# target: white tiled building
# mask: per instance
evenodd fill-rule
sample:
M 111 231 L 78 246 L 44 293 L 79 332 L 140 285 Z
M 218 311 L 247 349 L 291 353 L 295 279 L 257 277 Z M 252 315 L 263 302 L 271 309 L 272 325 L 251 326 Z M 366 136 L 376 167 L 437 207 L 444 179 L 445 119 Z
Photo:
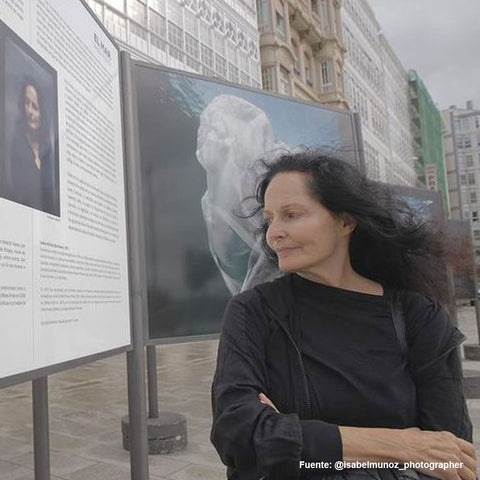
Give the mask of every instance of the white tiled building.
M 414 166 L 414 159 L 413 140 L 411 128 L 408 74 L 405 70 L 383 35 L 380 35 L 380 41 L 382 50 L 386 111 L 387 134 L 389 151 L 386 168 L 386 182 L 394 184 L 416 185 L 416 174 Z
M 87 0 L 88 4 L 115 38 L 122 48 L 129 51 L 134 58 L 161 64 L 174 68 L 198 73 L 207 76 L 216 77 L 255 88 L 261 88 L 261 71 L 259 49 L 259 38 L 255 0 Z
M 367 175 L 373 179 L 401 185 L 415 185 L 414 157 L 412 145 L 412 137 L 410 129 L 408 90 L 408 75 L 386 40 L 380 32 L 381 28 L 366 0 L 343 0 L 341 13 L 343 29 L 343 41 L 347 50 L 344 64 L 345 94 L 350 109 L 358 112 L 361 119 L 367 170 Z
M 441 112 L 445 128 L 444 133 L 444 147 L 446 162 L 448 189 L 450 198 L 451 215 L 453 219 L 469 221 L 471 226 L 472 235 L 475 251 L 475 256 L 477 268 L 477 277 L 480 277 L 480 110 L 474 108 L 473 102 L 468 101 L 465 108 L 458 108 L 454 106 Z

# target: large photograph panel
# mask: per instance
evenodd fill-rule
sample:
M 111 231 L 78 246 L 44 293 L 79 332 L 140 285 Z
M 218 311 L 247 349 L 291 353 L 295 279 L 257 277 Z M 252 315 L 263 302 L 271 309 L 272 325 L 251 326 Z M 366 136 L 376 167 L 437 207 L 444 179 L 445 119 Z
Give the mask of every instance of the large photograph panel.
M 257 218 L 243 218 L 253 204 L 242 201 L 254 193 L 256 173 L 259 169 L 259 159 L 274 157 L 284 151 L 307 147 L 321 147 L 357 165 L 352 117 L 349 113 L 277 96 L 138 63 L 134 68 L 137 94 L 145 221 L 149 317 L 149 338 L 153 340 L 218 333 L 224 307 L 230 296 L 276 276 L 277 272 L 267 265 L 254 233 L 258 227 Z
M 125 199 L 122 105 L 119 53 L 116 45 L 90 10 L 79 0 L 63 1 L 1 2 L 0 15 L 0 199 L 0 377 L 0 388 L 56 372 L 131 348 L 128 261 Z M 24 13 L 17 15 L 20 3 Z
M 60 216 L 58 134 L 57 79 L 56 71 L 24 42 L 0 21 L 0 40 L 4 54 L 3 64 L 4 78 L 4 150 L 2 154 L 0 196 L 7 199 L 56 216 Z

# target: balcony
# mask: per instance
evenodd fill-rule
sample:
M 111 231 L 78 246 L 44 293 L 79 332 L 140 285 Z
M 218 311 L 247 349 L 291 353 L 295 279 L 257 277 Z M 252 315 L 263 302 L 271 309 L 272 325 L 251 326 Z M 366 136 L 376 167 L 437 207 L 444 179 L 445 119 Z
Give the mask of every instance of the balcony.
M 299 30 L 300 37 L 311 45 L 315 47 L 319 46 L 319 45 L 324 39 L 320 30 L 315 24 L 310 24 L 310 26 L 303 30 Z
M 310 11 L 308 7 L 304 1 L 298 1 L 290 4 L 289 13 L 290 27 L 300 32 L 308 29 L 312 23 Z

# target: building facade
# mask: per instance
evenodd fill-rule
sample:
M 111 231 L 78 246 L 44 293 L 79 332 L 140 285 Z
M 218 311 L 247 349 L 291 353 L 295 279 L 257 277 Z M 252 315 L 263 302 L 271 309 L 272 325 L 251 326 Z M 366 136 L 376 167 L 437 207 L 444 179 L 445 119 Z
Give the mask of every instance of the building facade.
M 255 0 L 87 0 L 88 4 L 122 48 L 130 52 L 134 58 L 229 81 L 256 88 L 261 88 L 261 74 L 256 6 Z
M 444 152 L 443 147 L 443 121 L 440 113 L 423 82 L 415 70 L 410 70 L 409 75 L 409 84 L 410 112 L 414 151 L 415 167 L 417 178 L 417 186 L 439 191 L 442 201 L 443 209 L 446 217 L 450 217 L 450 202 L 447 183 Z
M 473 102 L 468 101 L 465 108 L 458 108 L 454 106 L 441 112 L 445 127 L 444 134 L 444 147 L 446 162 L 447 178 L 450 200 L 451 217 L 454 219 L 465 220 L 470 222 L 475 253 L 476 273 L 478 279 L 480 275 L 480 222 L 479 218 L 480 210 L 480 111 L 474 108 Z
M 257 0 L 258 20 L 260 35 L 263 89 L 336 107 L 345 108 L 346 104 L 343 92 L 343 59 L 345 51 L 342 41 L 342 33 L 340 17 L 340 0 Z
M 372 179 L 399 185 L 416 185 L 409 113 L 408 80 L 407 73 L 384 37 L 380 32 L 381 28 L 366 0 L 343 0 L 341 12 L 344 42 L 347 50 L 344 65 L 345 93 L 349 108 L 359 113 L 361 119 L 367 174 Z

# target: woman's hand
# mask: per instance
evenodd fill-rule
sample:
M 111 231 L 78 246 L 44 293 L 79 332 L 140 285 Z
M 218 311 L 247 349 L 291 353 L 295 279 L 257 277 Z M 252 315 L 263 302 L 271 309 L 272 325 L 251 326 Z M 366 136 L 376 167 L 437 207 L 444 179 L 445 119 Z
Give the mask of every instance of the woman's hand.
M 273 403 L 265 394 L 261 393 L 258 396 L 260 403 L 267 405 L 271 407 L 278 413 L 280 413 Z
M 423 473 L 437 478 L 443 480 L 475 480 L 477 476 L 477 459 L 475 449 L 473 445 L 449 432 L 427 431 L 423 431 L 415 427 L 401 430 L 403 438 L 402 440 L 404 447 L 402 456 L 405 462 L 420 462 L 429 463 L 433 462 L 442 463 L 453 463 L 462 464 L 461 468 L 435 468 L 432 470 L 428 468 L 418 468 L 417 470 Z
M 411 462 L 417 464 L 423 462 L 425 468 L 412 467 L 427 475 L 443 480 L 475 480 L 477 475 L 476 456 L 473 445 L 449 432 L 423 431 L 415 427 L 404 429 L 339 426 L 342 442 L 344 461 L 398 462 L 400 464 Z M 463 464 L 458 468 L 447 468 L 435 467 L 431 470 L 428 464 L 436 463 L 444 464 L 449 462 Z

